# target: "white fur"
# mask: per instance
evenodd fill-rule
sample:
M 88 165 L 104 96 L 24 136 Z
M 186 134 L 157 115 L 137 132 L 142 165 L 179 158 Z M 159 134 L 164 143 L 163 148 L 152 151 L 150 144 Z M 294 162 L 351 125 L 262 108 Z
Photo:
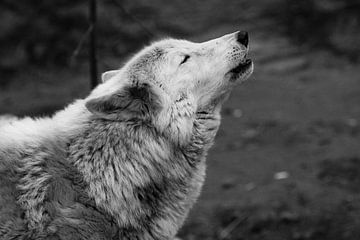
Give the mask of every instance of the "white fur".
M 166 205 L 165 210 L 171 214 L 167 217 L 157 219 L 154 232 L 162 236 L 173 236 L 184 220 L 189 210 L 199 195 L 205 175 L 205 155 L 213 142 L 220 123 L 220 108 L 235 84 L 247 78 L 252 73 L 252 65 L 234 79 L 233 69 L 246 59 L 248 48 L 236 42 L 236 34 L 230 34 L 201 44 L 182 40 L 167 39 L 155 43 L 141 51 L 120 69 L 107 72 L 102 75 L 102 83 L 95 88 L 87 98 L 75 102 L 51 117 L 38 119 L 28 118 L 17 120 L 0 120 L 0 160 L 9 161 L 21 159 L 23 177 L 17 187 L 24 192 L 17 201 L 23 209 L 27 210 L 28 226 L 41 229 L 43 218 L 43 203 L 47 189 L 47 182 L 52 176 L 42 169 L 42 163 L 48 159 L 46 154 L 57 154 L 50 146 L 44 153 L 41 147 L 53 144 L 64 153 L 71 153 L 71 160 L 63 157 L 82 174 L 85 182 L 89 184 L 86 194 L 94 200 L 97 206 L 115 218 L 120 228 L 124 225 L 138 226 L 133 214 L 142 208 L 140 201 L 128 202 L 123 199 L 134 199 L 134 188 L 145 188 L 155 180 L 165 176 L 174 181 L 186 179 L 189 183 L 186 196 L 182 190 L 175 194 L 181 195 L 181 199 L 177 203 Z M 92 145 L 88 146 L 81 141 L 95 141 L 102 135 L 103 139 L 100 157 L 96 156 Z M 140 136 L 132 123 L 118 135 L 115 133 L 128 122 L 136 121 L 144 129 Z M 111 133 L 115 134 L 111 141 L 115 139 L 125 139 L 131 147 L 130 151 L 116 141 L 116 147 L 109 141 Z M 106 167 L 103 163 L 104 158 L 114 161 L 114 167 Z M 129 154 L 141 164 L 125 161 L 116 161 L 120 159 L 127 159 Z M 155 133 L 148 138 L 146 126 Z M 114 175 L 121 178 L 119 182 L 114 182 Z M 193 168 L 187 161 L 195 161 Z M 65 217 L 67 210 L 61 209 Z M 165 169 L 156 169 L 161 165 Z M 153 239 L 144 235 L 144 239 Z M 79 147 L 68 146 L 72 144 Z M 108 138 L 104 138 L 103 132 Z M 147 151 L 143 152 L 145 146 Z
M 17 121 L 13 121 L 7 124 L 0 125 L 0 153 L 10 148 L 14 150 L 18 149 L 21 150 L 29 146 L 34 147 L 39 145 L 47 139 L 66 139 L 77 134 L 82 129 L 82 125 L 88 121 L 90 114 L 84 106 L 84 100 L 78 100 L 53 116 L 52 118 L 24 118 Z
M 122 69 L 110 71 L 103 74 L 103 82 L 84 100 L 79 100 L 72 104 L 62 111 L 58 112 L 54 117 L 37 119 L 25 118 L 18 121 L 13 121 L 9 124 L 0 124 L 0 151 L 8 148 L 17 149 L 22 149 L 28 144 L 35 146 L 48 138 L 55 138 L 66 139 L 80 131 L 91 115 L 84 105 L 87 100 L 114 93 L 127 83 L 126 76 L 130 71 L 134 71 L 133 64 L 145 53 L 155 47 L 166 51 L 166 56 L 161 63 L 153 66 L 151 70 L 158 77 L 157 82 L 162 83 L 163 94 L 160 95 L 165 106 L 158 120 L 159 126 L 164 128 L 170 125 L 169 120 L 176 119 L 180 128 L 175 127 L 170 130 L 174 136 L 184 135 L 180 138 L 186 138 L 192 127 L 191 121 L 186 121 L 200 108 L 205 106 L 215 94 L 227 90 L 226 73 L 243 58 L 247 52 L 246 48 L 239 47 L 233 34 L 229 34 L 220 38 L 202 43 L 195 43 L 183 40 L 168 39 L 155 43 L 141 51 L 130 60 Z M 182 93 L 188 96 L 187 102 L 178 104 L 173 103 L 180 98 Z M 179 64 L 188 53 L 191 57 L 185 64 L 179 66 Z M 235 55 L 232 48 L 237 48 Z M 246 77 L 252 72 L 251 68 Z M 135 69 L 135 71 L 142 71 L 142 69 Z M 178 118 L 179 115 L 184 117 L 182 119 Z

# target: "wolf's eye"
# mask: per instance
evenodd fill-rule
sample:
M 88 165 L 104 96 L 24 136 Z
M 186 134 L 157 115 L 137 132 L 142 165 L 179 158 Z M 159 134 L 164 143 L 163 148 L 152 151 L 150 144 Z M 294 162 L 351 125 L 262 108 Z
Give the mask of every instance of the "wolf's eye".
M 181 63 L 180 64 L 180 65 L 186 62 L 190 57 L 189 55 L 185 55 Z

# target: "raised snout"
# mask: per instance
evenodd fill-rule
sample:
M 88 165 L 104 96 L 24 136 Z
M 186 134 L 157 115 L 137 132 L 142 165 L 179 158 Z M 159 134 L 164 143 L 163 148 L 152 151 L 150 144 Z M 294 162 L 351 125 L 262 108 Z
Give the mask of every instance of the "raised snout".
M 222 72 L 232 83 L 239 79 L 243 80 L 247 78 L 252 72 L 253 68 L 253 64 L 251 60 L 247 58 L 248 53 L 249 49 L 249 35 L 247 31 L 238 31 L 233 33 L 225 35 L 221 37 L 211 40 L 201 44 L 201 48 L 205 50 L 204 56 L 212 56 L 203 62 L 210 61 L 209 68 L 215 69 L 219 72 Z
M 244 31 L 237 31 L 239 32 L 235 33 L 235 35 L 237 42 L 245 46 L 246 48 L 248 45 L 249 41 L 248 32 Z
M 239 79 L 245 79 L 252 73 L 253 69 L 253 65 L 252 60 L 247 58 L 247 56 L 249 49 L 249 36 L 248 32 L 244 31 L 240 31 L 233 33 L 231 37 L 233 39 L 231 42 L 235 43 L 235 46 L 232 46 L 231 54 L 229 54 L 229 65 L 231 66 L 230 70 L 227 75 L 230 75 L 230 79 L 231 81 L 235 81 Z

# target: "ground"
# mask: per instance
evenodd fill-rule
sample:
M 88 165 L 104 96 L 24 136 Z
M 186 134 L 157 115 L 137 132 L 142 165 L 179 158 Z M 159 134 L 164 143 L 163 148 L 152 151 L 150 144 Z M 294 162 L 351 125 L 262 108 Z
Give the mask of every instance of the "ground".
M 251 54 L 255 64 L 254 74 L 249 80 L 235 89 L 223 110 L 223 121 L 217 137 L 216 143 L 210 152 L 208 159 L 207 179 L 201 196 L 190 215 L 179 235 L 185 240 L 202 239 L 213 239 L 280 240 L 299 239 L 322 240 L 341 240 L 360 239 L 360 87 L 359 80 L 360 72 L 359 63 L 321 49 L 306 50 L 282 35 L 256 29 L 260 23 L 251 25 L 247 22 L 246 26 L 250 33 Z M 84 97 L 89 91 L 86 68 L 46 69 L 29 67 L 17 72 L 0 90 L 0 113 L 28 114 L 37 116 L 49 114 L 67 104 L 75 98 Z M 192 40 L 203 40 L 238 30 L 241 26 L 235 23 L 239 18 L 213 26 L 211 22 L 201 29 L 197 25 L 203 19 L 195 18 L 186 27 L 192 26 L 198 33 L 189 33 Z
M 283 39 L 263 40 L 255 37 L 254 42 L 255 70 L 252 79 L 237 88 L 223 110 L 223 120 L 216 143 L 209 156 L 208 178 L 201 198 L 182 232 L 186 239 L 342 239 L 358 239 L 360 235 L 359 227 L 360 205 L 360 156 L 360 124 L 360 104 L 359 67 L 344 60 L 336 59 L 324 52 L 316 52 L 309 54 L 291 53 L 293 47 Z M 281 49 L 281 55 L 275 54 L 264 56 L 275 49 Z

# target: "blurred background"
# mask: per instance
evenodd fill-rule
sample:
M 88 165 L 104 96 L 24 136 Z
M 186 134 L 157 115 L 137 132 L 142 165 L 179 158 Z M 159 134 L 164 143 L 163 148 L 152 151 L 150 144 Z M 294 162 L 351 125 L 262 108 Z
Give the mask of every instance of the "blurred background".
M 201 197 L 179 235 L 186 240 L 200 239 L 275 240 L 303 239 L 318 240 L 360 240 L 360 30 L 360 2 L 356 0 L 276 0 L 272 1 L 218 0 L 151 0 L 104 0 L 97 2 L 97 52 L 99 73 L 120 67 L 132 54 L 153 40 L 168 36 L 196 41 L 203 41 L 239 30 L 247 30 L 250 34 L 251 55 L 255 63 L 255 70 L 250 80 L 236 88 L 223 110 L 223 122 L 218 134 L 216 143 L 208 157 L 207 179 Z M 89 39 L 88 1 L 80 0 L 0 0 L 0 114 L 43 116 L 50 115 L 75 99 L 85 97 L 90 91 L 88 59 Z

